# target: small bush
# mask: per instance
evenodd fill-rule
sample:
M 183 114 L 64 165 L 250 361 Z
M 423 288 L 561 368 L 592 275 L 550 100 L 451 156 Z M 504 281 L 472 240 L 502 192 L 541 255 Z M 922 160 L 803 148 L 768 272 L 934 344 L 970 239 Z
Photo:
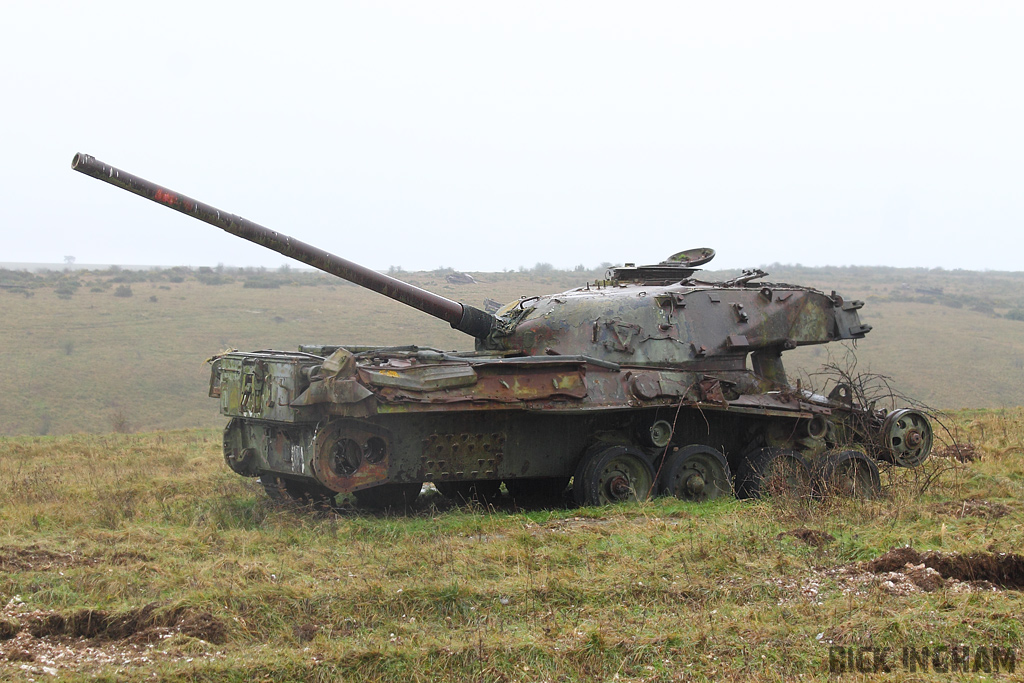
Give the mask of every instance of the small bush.
M 114 292 L 114 296 L 124 298 L 131 297 L 133 296 L 133 292 L 130 285 L 126 284 L 122 284 L 117 287 Z
M 110 417 L 110 423 L 112 431 L 116 433 L 130 433 L 133 431 L 129 414 L 124 408 L 119 407 L 114 410 Z
M 114 283 L 135 283 L 148 281 L 149 277 L 146 272 L 123 270 L 117 275 L 111 278 L 110 281 Z
M 73 294 L 83 285 L 80 281 L 76 279 L 61 278 L 56 284 L 55 289 L 58 298 L 66 300 L 72 298 Z

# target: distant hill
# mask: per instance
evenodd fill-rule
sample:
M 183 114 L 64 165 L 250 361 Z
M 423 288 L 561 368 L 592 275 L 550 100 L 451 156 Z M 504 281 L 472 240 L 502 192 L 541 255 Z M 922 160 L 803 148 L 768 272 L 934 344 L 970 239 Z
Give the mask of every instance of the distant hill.
M 215 402 L 207 397 L 208 367 L 203 360 L 224 349 L 293 349 L 304 343 L 418 344 L 449 349 L 471 349 L 472 340 L 436 320 L 373 293 L 315 271 L 181 267 L 137 270 L 126 268 L 59 270 L 40 273 L 19 269 L 0 269 L 0 303 L 5 321 L 0 333 L 5 365 L 0 382 L 0 434 L 49 434 L 220 426 L 223 422 Z M 1024 273 L 982 272 L 870 267 L 806 268 L 773 264 L 767 281 L 808 285 L 866 301 L 861 318 L 875 328 L 857 347 L 858 370 L 887 374 L 903 393 L 939 408 L 1024 406 Z M 445 279 L 451 270 L 393 274 L 419 286 L 480 307 L 486 298 L 502 301 L 570 289 L 599 277 L 604 271 L 560 271 L 542 264 L 520 272 L 472 273 L 474 284 L 451 284 Z M 814 382 L 813 374 L 825 361 L 845 362 L 840 344 L 797 349 L 785 355 L 790 375 Z M 710 271 L 700 277 L 725 280 L 740 273 Z
M 41 271 L 53 271 L 58 272 L 68 270 L 73 271 L 106 270 L 111 268 L 129 270 L 149 270 L 162 268 L 158 266 L 134 265 L 121 266 L 114 264 L 92 264 L 70 263 L 42 263 L 20 262 L 0 262 L 0 270 L 23 271 L 34 273 Z

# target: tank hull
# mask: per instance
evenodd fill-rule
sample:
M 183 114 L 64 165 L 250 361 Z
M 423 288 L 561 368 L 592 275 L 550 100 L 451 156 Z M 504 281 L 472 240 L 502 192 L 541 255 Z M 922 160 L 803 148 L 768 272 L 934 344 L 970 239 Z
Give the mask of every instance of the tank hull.
M 623 366 L 587 357 L 456 355 L 415 348 L 350 351 L 343 346 L 305 347 L 305 352 L 233 352 L 214 359 L 211 392 L 230 421 L 224 433 L 224 457 L 237 474 L 281 478 L 330 495 L 394 489 L 395 485 L 435 484 L 439 490 L 464 490 L 487 483 L 496 488 L 503 481 L 509 490 L 538 481 L 569 481 L 593 453 L 624 447 L 654 472 L 646 496 L 666 488 L 664 477 L 672 454 L 700 445 L 722 455 L 724 466 L 718 483 L 732 491 L 750 456 L 768 447 L 800 455 L 810 472 L 836 448 L 857 446 L 874 460 L 885 459 L 886 451 L 878 434 L 886 415 L 853 404 L 788 388 L 764 390 L 765 380 L 749 369 L 721 365 L 687 370 Z M 651 437 L 659 425 L 667 436 Z

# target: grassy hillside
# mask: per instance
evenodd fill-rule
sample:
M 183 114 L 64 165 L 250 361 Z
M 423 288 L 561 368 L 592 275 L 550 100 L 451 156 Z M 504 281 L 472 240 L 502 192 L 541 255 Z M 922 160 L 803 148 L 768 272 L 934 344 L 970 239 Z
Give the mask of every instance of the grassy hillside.
M 0 434 L 52 434 L 213 427 L 223 423 L 214 402 L 206 397 L 208 372 L 203 360 L 224 349 L 294 348 L 303 343 L 419 344 L 450 349 L 471 347 L 473 341 L 444 324 L 373 293 L 323 275 L 293 271 L 223 272 L 219 269 L 175 269 L 137 272 L 115 270 L 36 274 L 0 270 L 0 343 L 6 363 L 0 381 Z M 1024 406 L 1024 319 L 1024 289 L 1024 274 L 861 268 L 813 269 L 772 265 L 770 281 L 792 281 L 866 300 L 862 318 L 875 328 L 856 350 L 860 370 L 887 374 L 902 392 L 934 406 L 946 408 Z M 521 296 L 563 291 L 594 278 L 597 272 L 560 272 L 541 264 L 526 272 L 477 274 L 478 284 L 448 285 L 443 272 L 398 274 L 414 284 L 480 307 L 485 297 L 504 302 Z M 803 348 L 786 355 L 792 376 L 813 373 L 824 362 L 843 359 L 842 346 Z M 733 277 L 738 273 L 709 273 L 707 277 Z
M 845 652 L 888 652 L 893 671 L 876 680 L 905 680 L 908 672 L 898 661 L 902 648 L 969 647 L 968 671 L 992 671 L 992 648 L 1014 652 L 1017 676 L 1024 666 L 1024 628 L 1021 623 L 1024 558 L 1012 554 L 1024 546 L 1024 410 L 961 413 L 947 421 L 974 460 L 959 462 L 944 448 L 919 471 L 885 471 L 886 496 L 878 500 L 773 500 L 696 505 L 667 500 L 597 509 L 454 509 L 428 490 L 407 517 L 350 513 L 323 515 L 270 505 L 254 481 L 231 475 L 220 459 L 219 431 L 0 438 L 0 680 L 375 681 L 550 681 L 829 680 L 829 656 L 845 662 Z M 951 680 L 932 668 L 914 680 Z

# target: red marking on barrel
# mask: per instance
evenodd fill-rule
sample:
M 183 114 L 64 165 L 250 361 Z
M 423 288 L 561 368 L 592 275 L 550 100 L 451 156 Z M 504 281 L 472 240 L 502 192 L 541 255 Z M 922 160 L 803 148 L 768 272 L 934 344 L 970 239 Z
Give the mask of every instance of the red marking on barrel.
M 174 194 L 167 192 L 163 190 L 157 190 L 154 197 L 155 200 L 170 205 L 174 204 L 177 198 Z

